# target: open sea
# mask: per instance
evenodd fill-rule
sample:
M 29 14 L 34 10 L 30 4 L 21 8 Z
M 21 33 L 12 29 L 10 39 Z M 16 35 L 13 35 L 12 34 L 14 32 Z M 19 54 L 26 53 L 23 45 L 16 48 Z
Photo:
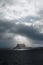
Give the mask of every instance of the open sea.
M 11 49 L 13 50 L 7 49 L 0 49 L 0 65 L 43 65 L 43 50 L 17 50 L 13 49 L 15 50 Z

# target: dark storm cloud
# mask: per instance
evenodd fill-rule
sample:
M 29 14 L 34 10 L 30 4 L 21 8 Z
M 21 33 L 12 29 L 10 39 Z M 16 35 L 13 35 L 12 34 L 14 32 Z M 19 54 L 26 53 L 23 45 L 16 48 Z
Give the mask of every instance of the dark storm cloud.
M 0 19 L 0 48 L 11 48 L 16 46 L 16 41 L 14 40 L 13 39 L 14 36 L 13 33 L 10 32 L 10 30 L 14 29 L 11 27 L 15 26 L 11 23 L 7 21 L 1 21 Z
M 43 42 L 43 34 L 40 34 L 36 28 L 35 30 L 32 26 L 30 27 L 23 25 L 19 25 L 16 27 L 17 29 L 16 33 L 27 36 L 28 37 L 35 40 L 40 40 L 41 41 L 42 40 Z M 13 32 L 14 32 L 14 31 L 13 30 Z
M 11 21 L 1 21 L 0 19 L 0 43 L 3 48 L 4 47 L 8 48 L 9 47 L 14 47 L 16 44 L 15 38 L 14 40 L 13 38 L 18 34 L 19 35 L 23 35 L 23 36 L 28 38 L 29 40 L 29 38 L 34 41 L 32 41 L 33 46 L 35 45 L 33 44 L 37 44 L 35 43 L 39 44 L 43 44 L 43 39 L 43 34 L 42 34 L 37 30 L 39 29 L 36 29 L 32 26 L 27 26 L 24 24 L 17 24 L 15 23 L 19 20 Z M 41 41 L 42 41 L 41 43 L 38 42 Z M 4 42 L 4 46 L 3 45 Z M 2 40 L 2 41 L 1 42 L 1 40 Z M 1 43 L 2 43 L 3 44 L 1 44 Z M 13 43 L 13 46 L 12 45 Z M 8 47 L 8 45 L 9 45 L 9 46 Z
M 15 23 L 7 22 L 0 21 L 0 33 L 8 33 L 6 32 L 14 34 L 17 33 L 15 34 L 20 34 L 28 37 L 34 40 L 40 40 L 41 41 L 42 40 L 43 42 L 43 34 L 42 34 L 36 29 L 32 26 L 30 26 L 30 27 L 23 24 L 16 25 Z M 1 34 L 0 36 L 1 38 Z M 2 36 L 3 36 L 3 35 L 2 34 Z
M 16 25 L 12 23 L 7 21 L 0 21 L 0 33 L 7 32 L 10 32 L 10 29 L 12 29 L 14 27 L 14 29 L 15 29 L 14 25 L 15 26 Z M 8 30 L 9 30 L 9 31 L 8 31 Z

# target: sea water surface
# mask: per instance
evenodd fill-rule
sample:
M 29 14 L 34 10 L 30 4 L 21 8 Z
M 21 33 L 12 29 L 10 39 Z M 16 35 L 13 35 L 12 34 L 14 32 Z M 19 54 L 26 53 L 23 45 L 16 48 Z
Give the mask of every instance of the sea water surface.
M 17 50 L 13 49 L 9 50 L 11 49 L 0 49 L 0 65 L 43 65 L 43 50 L 30 50 L 24 49 L 26 50 L 22 49 L 17 49 L 19 50 L 15 49 Z

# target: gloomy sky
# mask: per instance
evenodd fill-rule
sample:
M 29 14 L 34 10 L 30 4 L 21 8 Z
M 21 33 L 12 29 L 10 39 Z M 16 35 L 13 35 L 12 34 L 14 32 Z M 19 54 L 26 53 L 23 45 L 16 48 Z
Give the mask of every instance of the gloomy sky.
M 29 47 L 43 47 L 43 0 L 0 0 L 0 48 L 9 48 L 14 47 L 18 44 L 24 44 Z

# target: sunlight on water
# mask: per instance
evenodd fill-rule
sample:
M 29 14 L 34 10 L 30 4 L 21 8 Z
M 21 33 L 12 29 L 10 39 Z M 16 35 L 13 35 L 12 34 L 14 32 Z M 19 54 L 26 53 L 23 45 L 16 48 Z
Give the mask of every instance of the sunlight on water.
M 20 51 L 25 50 L 29 50 L 27 49 L 13 49 L 16 50 L 22 50 Z

